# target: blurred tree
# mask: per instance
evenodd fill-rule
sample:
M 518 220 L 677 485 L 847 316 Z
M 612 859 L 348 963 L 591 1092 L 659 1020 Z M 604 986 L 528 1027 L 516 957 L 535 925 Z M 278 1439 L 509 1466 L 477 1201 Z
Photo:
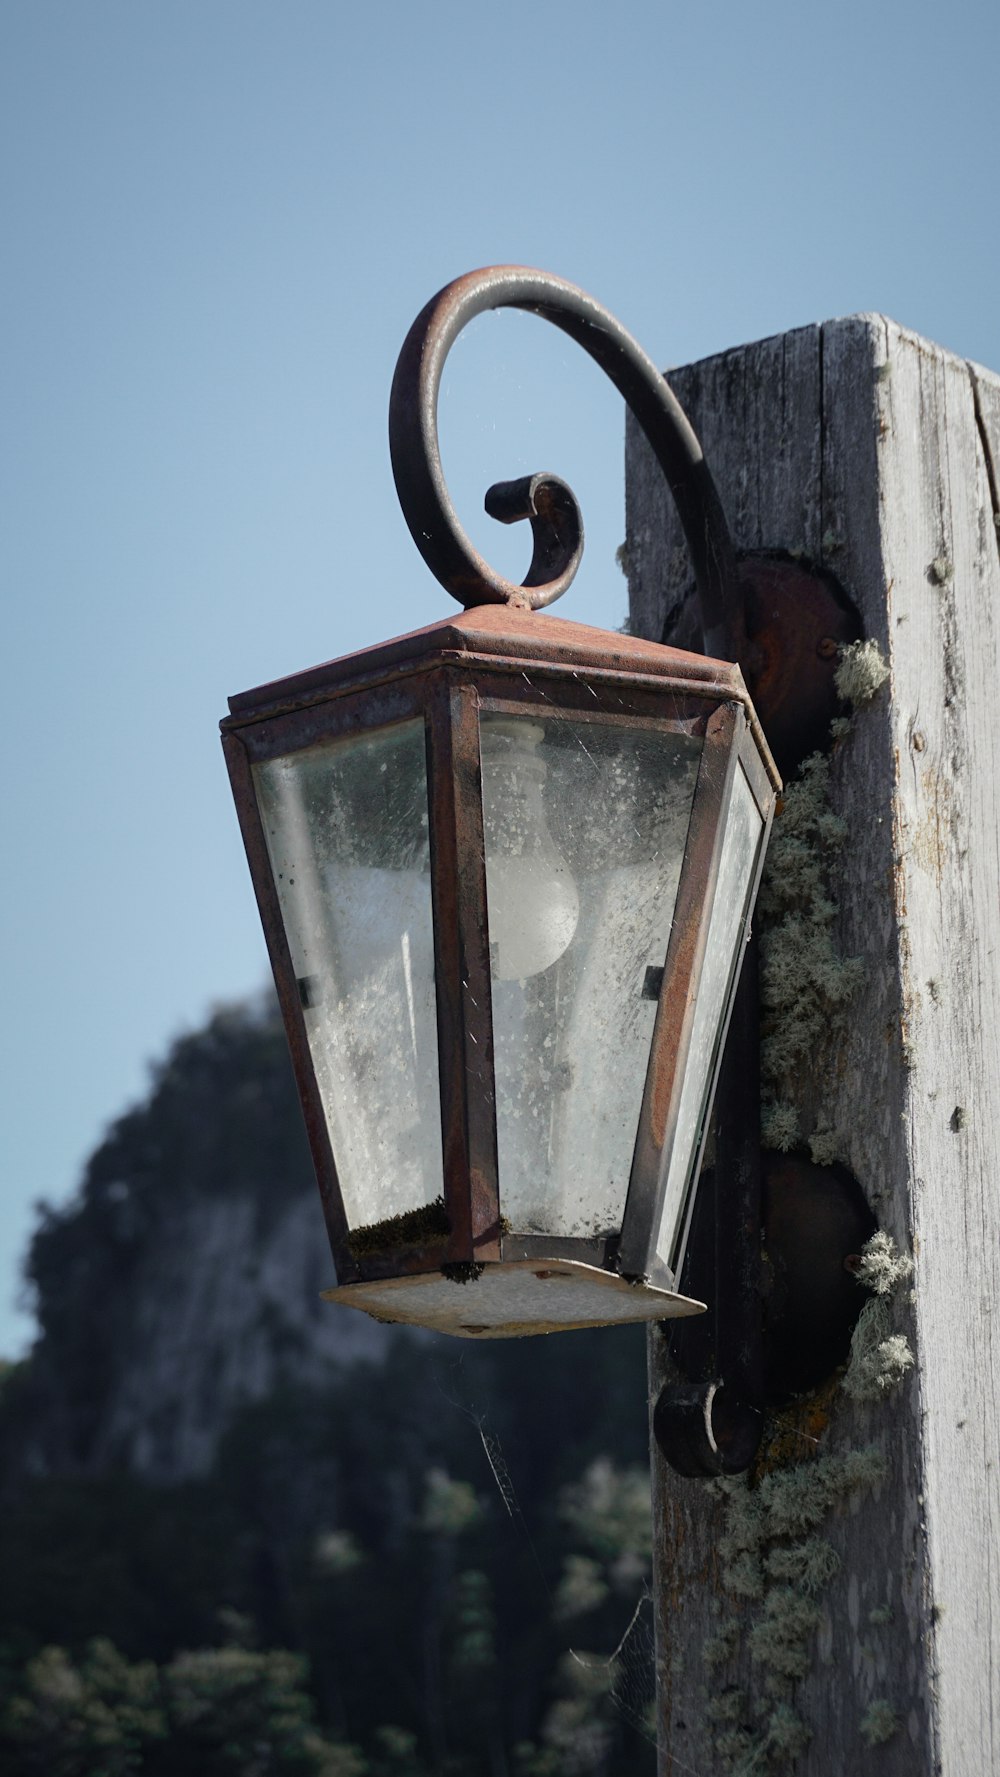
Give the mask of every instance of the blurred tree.
M 332 1745 L 315 1730 L 313 1704 L 305 1688 L 306 1661 L 285 1651 L 258 1653 L 244 1648 L 232 1647 L 178 1654 L 163 1671 L 163 1686 L 170 1739 L 167 1762 L 150 1761 L 148 1771 L 167 1777 L 180 1768 L 187 1777 L 296 1777 L 363 1777 L 367 1765 L 355 1748 Z
M 144 1104 L 118 1122 L 92 1159 L 77 1203 L 44 1215 L 32 1253 L 42 1330 L 39 1349 L 1 1378 L 0 1673 L 3 1776 L 94 1777 L 136 1770 L 157 1777 L 231 1772 L 254 1777 L 643 1777 L 654 1761 L 642 1721 L 649 1613 L 630 1626 L 648 1576 L 649 1511 L 643 1330 L 638 1327 L 478 1345 L 399 1333 L 383 1356 L 331 1371 L 322 1386 L 287 1371 L 281 1385 L 257 1401 L 231 1403 L 209 1474 L 168 1487 L 91 1456 L 115 1367 L 127 1360 L 137 1304 L 129 1290 L 137 1265 L 155 1288 L 157 1243 L 172 1205 L 243 1194 L 254 1203 L 265 1253 L 277 1181 L 300 1166 L 301 1135 L 281 1032 L 261 1011 L 224 1013 L 174 1047 Z M 295 1189 L 315 1186 L 297 1170 Z
M 150 1661 L 130 1665 L 105 1638 L 94 1639 L 77 1665 L 61 1647 L 48 1646 L 26 1664 L 20 1687 L 8 1700 L 0 1721 L 0 1744 L 4 1755 L 2 1769 L 12 1777 L 120 1777 L 143 1768 L 145 1750 L 165 1737 L 167 1730 L 157 1669 Z
M 236 1777 L 366 1777 L 369 1765 L 355 1748 L 329 1742 L 314 1727 L 312 1703 L 304 1687 L 305 1662 L 285 1652 L 257 1653 L 234 1647 L 179 1654 L 162 1670 L 149 1661 L 130 1665 L 106 1639 L 94 1639 L 78 1664 L 61 1647 L 50 1646 L 29 1661 L 0 1718 L 0 1747 L 8 1777 L 125 1777 L 132 1771 L 152 1777 L 205 1777 L 224 1772 Z

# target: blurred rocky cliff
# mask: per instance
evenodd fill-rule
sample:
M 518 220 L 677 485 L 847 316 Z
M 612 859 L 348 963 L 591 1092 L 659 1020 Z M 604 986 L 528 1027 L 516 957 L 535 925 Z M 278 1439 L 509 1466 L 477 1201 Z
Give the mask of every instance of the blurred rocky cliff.
M 171 1482 L 206 1474 L 221 1439 L 239 1409 L 288 1385 L 313 1386 L 360 1358 L 379 1358 L 388 1349 L 389 1331 L 365 1316 L 324 1303 L 318 1293 L 335 1279 L 281 1024 L 270 997 L 217 1012 L 204 1028 L 179 1040 L 155 1073 L 147 1099 L 120 1118 L 91 1157 L 78 1195 L 64 1207 L 44 1210 L 26 1262 L 39 1320 L 39 1338 L 30 1358 L 8 1385 L 17 1395 L 4 1419 L 7 1473 L 95 1475 L 124 1470 L 152 1481 Z

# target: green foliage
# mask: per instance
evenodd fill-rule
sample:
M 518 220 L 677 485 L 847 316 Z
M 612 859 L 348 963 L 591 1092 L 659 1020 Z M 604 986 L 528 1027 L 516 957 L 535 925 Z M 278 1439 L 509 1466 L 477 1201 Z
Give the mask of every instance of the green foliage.
M 370 1769 L 371 1777 L 426 1777 L 427 1768 L 419 1754 L 416 1734 L 388 1723 L 375 1731 Z
M 553 1769 L 562 1777 L 590 1777 L 606 1770 L 612 1733 L 608 1710 L 600 1708 L 611 1692 L 615 1676 L 613 1668 L 605 1663 L 585 1660 L 571 1653 L 564 1656 L 559 1669 L 561 1695 L 549 1711 L 543 1725 L 543 1738 L 546 1750 L 557 1755 Z
M 602 1564 L 588 1556 L 572 1553 L 566 1557 L 555 1603 L 555 1612 L 558 1620 L 570 1619 L 586 1614 L 600 1606 L 608 1598 L 609 1586 L 604 1577 Z
M 50 1777 L 116 1777 L 143 1768 L 145 1748 L 163 1739 L 167 1730 L 156 1667 L 149 1662 L 131 1666 L 106 1639 L 94 1639 L 77 1665 L 61 1647 L 47 1646 L 26 1664 L 20 1687 L 8 1700 L 0 1722 L 0 1745 L 4 1751 L 3 1770 L 13 1777 L 37 1773 Z
M 331 1372 L 323 1387 L 286 1384 L 263 1400 L 234 1409 L 209 1475 L 175 1486 L 153 1485 L 96 1460 L 104 1408 L 128 1359 L 137 1277 L 178 1208 L 215 1197 L 251 1198 L 263 1250 L 279 1192 L 314 1191 L 282 1034 L 268 1009 L 223 1011 L 172 1049 L 145 1102 L 117 1122 L 91 1160 L 78 1199 L 61 1211 L 44 1210 L 29 1260 L 42 1333 L 32 1358 L 0 1378 L 0 1433 L 6 1477 L 0 1539 L 0 1765 L 5 1777 L 113 1777 L 134 1771 L 154 1777 L 474 1777 L 505 1771 L 516 1777 L 644 1777 L 654 1766 L 641 1686 L 648 1680 L 648 1607 L 631 1626 L 650 1572 L 644 1330 L 636 1327 L 465 1347 L 399 1333 L 383 1359 Z
M 64 1640 L 78 1647 L 94 1635 L 107 1634 L 128 1656 L 162 1659 L 179 1646 L 203 1644 L 216 1638 L 218 1607 L 238 1595 L 246 1603 L 242 1555 L 230 1505 L 217 1483 L 191 1483 L 173 1488 L 153 1487 L 121 1475 L 102 1478 L 48 1477 L 30 1481 L 0 1516 L 0 1640 L 33 1652 L 49 1641 Z
M 610 1561 L 630 1560 L 639 1574 L 647 1570 L 651 1559 L 651 1508 L 649 1471 L 645 1464 L 621 1471 L 610 1457 L 601 1456 L 589 1465 L 581 1481 L 564 1488 L 560 1496 L 560 1514 L 595 1553 Z
M 365 1558 L 363 1552 L 350 1532 L 341 1530 L 333 1530 L 320 1533 L 314 1543 L 314 1560 L 317 1572 L 329 1576 L 339 1576 L 353 1571 L 363 1565 Z
M 210 1777 L 229 1772 L 235 1777 L 299 1777 L 316 1777 L 330 1769 L 334 1751 L 313 1728 L 311 1703 L 305 1691 L 306 1661 L 286 1652 L 259 1653 L 232 1647 L 177 1654 L 162 1674 L 172 1757 L 188 1777 Z M 363 1764 L 356 1760 L 355 1769 L 363 1771 Z
M 430 1469 L 426 1477 L 424 1503 L 420 1518 L 421 1527 L 430 1532 L 442 1535 L 457 1535 L 469 1529 L 482 1518 L 482 1510 L 474 1489 L 468 1482 L 452 1479 L 445 1470 L 435 1467 Z
M 313 1726 L 313 1705 L 304 1688 L 305 1661 L 285 1652 L 255 1653 L 235 1647 L 179 1654 L 163 1669 L 150 1662 L 131 1664 L 105 1639 L 94 1639 L 78 1663 L 61 1647 L 49 1646 L 28 1662 L 0 1720 L 0 1748 L 7 1777 L 46 1773 L 46 1777 L 123 1777 L 132 1771 L 167 1777 L 181 1768 L 187 1777 L 212 1777 L 229 1772 L 234 1777 L 364 1777 L 368 1767 L 356 1749 L 327 1741 Z
M 326 1391 L 285 1392 L 238 1414 L 210 1478 L 178 1488 L 152 1487 L 128 1476 L 33 1481 L 0 1520 L 0 1560 L 11 1582 L 0 1595 L 0 1637 L 10 1671 L 0 1766 L 6 1776 L 117 1777 L 118 1772 L 354 1777 L 470 1777 L 504 1765 L 529 1777 L 637 1777 L 652 1768 L 652 1748 L 621 1688 L 622 1665 L 610 1659 L 649 1578 L 649 1526 L 642 1339 L 627 1334 L 606 1357 L 595 1340 L 553 1340 L 528 1364 L 519 1344 L 506 1362 L 493 1347 L 446 1363 L 441 1344 L 401 1339 L 393 1362 L 347 1371 Z M 590 1653 L 569 1654 L 581 1630 Z M 488 1460 L 480 1420 L 493 1424 Z
M 488 1576 L 477 1570 L 469 1570 L 459 1575 L 454 1590 L 454 1634 L 451 1663 L 454 1673 L 472 1677 L 496 1667 L 496 1625 L 492 1602 L 492 1589 Z

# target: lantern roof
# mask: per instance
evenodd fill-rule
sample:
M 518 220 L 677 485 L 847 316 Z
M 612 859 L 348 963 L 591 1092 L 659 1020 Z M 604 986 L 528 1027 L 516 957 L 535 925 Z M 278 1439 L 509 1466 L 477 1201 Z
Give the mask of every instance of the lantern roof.
M 738 665 L 628 635 L 509 605 L 479 605 L 389 641 L 333 660 L 229 697 L 230 717 L 222 722 L 223 729 L 318 702 L 337 695 L 436 667 L 477 665 L 505 669 L 547 666 L 570 676 L 576 671 L 650 684 L 742 705 L 772 781 L 778 789 L 781 783 Z

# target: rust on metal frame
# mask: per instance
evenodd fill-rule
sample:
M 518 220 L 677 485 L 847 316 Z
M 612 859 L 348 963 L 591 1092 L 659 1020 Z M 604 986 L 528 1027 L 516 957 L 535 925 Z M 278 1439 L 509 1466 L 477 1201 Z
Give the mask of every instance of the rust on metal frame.
M 338 1282 L 356 1281 L 363 1275 L 348 1247 L 348 1230 L 337 1171 L 304 1023 L 303 1010 L 285 932 L 252 777 L 251 762 L 241 737 L 228 732 L 222 739 L 236 807 L 269 954 L 315 1169 Z
M 448 1257 L 448 1241 L 423 1238 L 358 1254 L 352 1248 L 329 1131 L 316 1078 L 299 993 L 274 882 L 252 774 L 254 764 L 402 721 L 420 719 L 427 728 L 427 710 L 434 686 L 430 675 L 383 687 L 375 696 L 351 693 L 254 721 L 224 724 L 223 744 L 269 952 L 323 1207 L 338 1283 L 373 1280 L 386 1276 L 437 1270 Z
M 517 677 L 524 674 L 559 680 L 590 679 L 596 688 L 621 689 L 622 680 L 635 694 L 645 691 L 659 699 L 671 696 L 696 698 L 703 709 L 706 702 L 742 704 L 775 788 L 781 785 L 739 666 L 692 652 L 510 606 L 485 606 L 469 610 L 389 642 L 265 685 L 229 699 L 231 714 L 222 724 L 224 732 L 328 703 L 350 693 L 365 697 L 414 675 L 445 666 Z
M 254 765 L 283 755 L 301 752 L 334 741 L 379 730 L 424 716 L 433 679 L 425 671 L 365 692 L 346 691 L 302 707 L 266 714 L 259 719 L 227 720 L 222 732 L 239 734 Z
M 855 605 L 830 569 L 784 551 L 741 551 L 737 557 L 738 588 L 745 616 L 745 636 L 738 658 L 772 752 L 784 777 L 790 775 L 808 754 L 828 748 L 830 722 L 842 708 L 835 681 L 841 648 L 862 637 L 863 627 Z M 662 642 L 681 648 L 697 647 L 700 631 L 700 605 L 695 587 L 669 615 Z
M 617 1271 L 617 1258 L 619 1239 L 617 1233 L 597 1237 L 540 1235 L 522 1231 L 505 1229 L 502 1235 L 502 1254 L 505 1261 L 568 1259 L 591 1265 L 599 1269 Z
M 720 1111 L 715 1120 L 715 1156 L 713 1186 L 715 1206 L 716 1365 L 729 1394 L 730 1413 L 720 1417 L 715 1440 L 739 1469 L 745 1467 L 756 1452 L 763 1430 L 763 1327 L 761 1307 L 761 1182 L 758 947 L 755 939 L 748 945 L 729 1016 L 733 1041 L 721 1045 L 717 1083 Z
M 673 1130 L 694 1015 L 694 995 L 702 968 L 721 855 L 723 819 L 737 758 L 737 723 L 742 714 L 740 706 L 729 704 L 715 711 L 708 721 L 684 853 L 648 1063 L 623 1223 L 621 1255 L 622 1268 L 628 1275 L 647 1275 L 655 1249 L 663 1186 L 663 1162 Z
M 477 698 L 474 685 L 444 672 L 436 686 L 430 709 L 429 759 L 433 912 L 445 1203 L 451 1226 L 448 1260 L 456 1263 L 500 1259 L 500 1216 L 496 1141 L 491 988 L 486 910 L 486 889 Z
M 757 804 L 762 823 L 753 872 L 747 886 L 743 916 L 747 940 L 745 949 L 739 948 L 733 962 L 733 975 L 726 994 L 724 1019 L 717 1032 L 700 1143 L 687 1184 L 687 1198 L 680 1215 L 673 1248 L 671 1270 L 680 1277 L 700 1173 L 709 1136 L 710 1120 L 717 1096 L 721 1090 L 724 1108 L 730 1090 L 723 1077 L 731 1021 L 737 1019 L 737 1034 L 729 1072 L 744 1082 L 734 1097 L 736 1108 L 723 1114 L 738 1127 L 732 1139 L 734 1151 L 759 1153 L 759 1092 L 747 1094 L 744 1077 L 748 1072 L 755 1076 L 759 1066 L 756 985 L 756 950 L 751 941 L 750 917 L 755 906 L 776 806 L 776 797 L 755 747 L 745 731 L 737 743 L 736 770 L 729 777 L 722 821 L 725 828 L 735 786 L 736 772 L 741 772 Z M 736 1191 L 734 1213 L 759 1226 L 759 1175 L 756 1185 L 751 1177 L 743 1195 Z M 748 967 L 752 974 L 753 1034 L 741 996 L 744 988 L 743 975 Z M 749 1040 L 755 1053 L 748 1064 L 742 1049 Z M 717 1140 L 721 1118 L 716 1116 Z
M 770 747 L 784 776 L 790 775 L 810 753 L 828 749 L 830 725 L 843 706 L 835 682 L 841 648 L 861 638 L 863 629 L 858 611 L 829 570 L 772 553 L 744 557 L 739 566 L 739 584 L 746 622 L 746 644 L 742 661 Z

